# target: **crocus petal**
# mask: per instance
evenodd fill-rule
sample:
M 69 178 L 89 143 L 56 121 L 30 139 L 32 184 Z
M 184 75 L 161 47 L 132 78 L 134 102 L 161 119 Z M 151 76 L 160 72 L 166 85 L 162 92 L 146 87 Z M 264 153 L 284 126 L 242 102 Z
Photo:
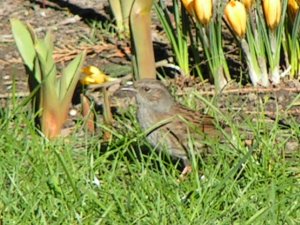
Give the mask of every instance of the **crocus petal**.
M 106 75 L 100 70 L 97 67 L 93 66 L 90 66 L 83 68 L 82 71 L 86 76 L 81 79 L 81 83 L 85 85 L 96 84 L 101 84 L 106 82 L 109 81 L 115 80 L 115 78 L 112 78 Z
M 263 8 L 265 16 L 265 19 L 268 26 L 271 30 L 274 30 L 278 25 L 280 21 L 281 13 L 281 1 L 279 0 L 263 0 Z
M 194 0 L 194 10 L 198 19 L 202 25 L 206 26 L 209 23 L 213 13 L 213 4 L 212 0 Z
M 241 38 L 243 38 L 245 34 L 246 30 L 246 24 L 247 18 L 246 9 L 243 3 L 242 3 L 238 1 L 232 0 L 226 4 L 224 11 L 225 17 L 230 26 L 235 33 L 235 34 Z

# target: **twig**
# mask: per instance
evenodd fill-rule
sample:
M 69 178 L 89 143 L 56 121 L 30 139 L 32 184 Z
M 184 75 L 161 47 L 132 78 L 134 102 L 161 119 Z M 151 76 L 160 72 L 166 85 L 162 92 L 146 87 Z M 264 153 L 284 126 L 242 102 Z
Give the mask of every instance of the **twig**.
M 274 111 L 264 111 L 263 113 L 266 115 L 271 116 L 276 116 L 274 115 L 285 113 L 291 115 L 299 115 L 300 113 L 300 109 L 287 110 L 281 109 L 283 110 L 276 111 L 272 112 Z M 262 112 L 258 111 L 242 110 L 242 112 L 246 114 L 250 114 L 254 115 L 257 114 L 261 114 Z M 241 108 L 232 108 L 231 106 L 230 110 L 241 111 Z
M 221 94 L 231 94 L 238 93 L 242 94 L 251 93 L 268 93 L 281 91 L 294 92 L 300 92 L 300 88 L 296 87 L 292 88 L 288 87 L 280 87 L 262 88 L 254 87 L 250 87 L 248 88 L 240 88 L 223 90 Z M 214 95 L 216 94 L 215 91 L 199 91 L 200 94 L 205 95 Z
M 18 98 L 25 97 L 29 96 L 30 92 L 20 92 L 16 93 L 8 93 L 0 94 L 0 99 L 3 99 L 16 97 Z

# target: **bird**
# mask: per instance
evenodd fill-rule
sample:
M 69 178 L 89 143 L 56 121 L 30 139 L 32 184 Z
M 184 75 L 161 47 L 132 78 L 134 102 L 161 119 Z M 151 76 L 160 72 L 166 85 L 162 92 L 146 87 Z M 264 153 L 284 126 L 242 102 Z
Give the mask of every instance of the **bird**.
M 190 109 L 175 101 L 174 97 L 170 93 L 167 88 L 161 81 L 153 79 L 143 79 L 134 82 L 132 86 L 125 89 L 135 92 L 135 96 L 137 105 L 137 119 L 143 131 L 146 132 L 146 138 L 150 144 L 161 151 L 165 151 L 174 158 L 183 160 L 184 168 L 180 176 L 181 178 L 186 176 L 192 171 L 191 160 L 191 152 L 189 142 L 193 141 L 195 143 L 195 152 L 200 154 L 205 152 L 206 147 L 203 141 L 207 138 L 213 138 L 222 139 L 223 133 L 216 127 L 216 120 L 212 116 L 195 111 Z M 226 125 L 222 125 L 227 132 L 230 132 L 230 128 Z

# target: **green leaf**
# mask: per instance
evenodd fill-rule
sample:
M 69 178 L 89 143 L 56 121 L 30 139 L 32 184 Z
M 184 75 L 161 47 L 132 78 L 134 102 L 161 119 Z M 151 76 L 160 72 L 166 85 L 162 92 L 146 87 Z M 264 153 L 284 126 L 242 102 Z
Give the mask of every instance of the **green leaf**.
M 34 64 L 34 69 L 33 73 L 34 73 L 33 75 L 36 81 L 40 84 L 41 84 L 42 78 L 42 73 L 41 68 L 38 57 L 35 57 Z
M 55 84 L 56 76 L 56 67 L 55 62 L 53 58 L 53 47 L 50 47 L 53 45 L 48 42 L 49 40 L 45 38 L 45 40 L 38 40 L 35 46 L 35 49 L 37 54 L 40 61 L 41 62 L 45 64 L 44 66 L 46 67 L 42 68 L 42 81 L 47 80 L 47 82 L 51 82 L 51 83 Z
M 49 53 L 50 56 L 51 54 L 51 58 L 52 57 L 54 49 L 54 37 L 53 35 L 49 30 L 46 34 L 45 38 L 44 39 L 46 47 Z
M 66 68 L 64 68 L 62 77 L 60 79 L 60 84 L 59 97 L 61 101 L 67 101 L 66 98 L 70 100 L 72 96 L 80 75 L 82 65 L 84 61 L 85 57 L 85 52 L 84 52 L 80 54 L 74 59 L 72 61 Z
M 38 40 L 35 47 L 40 67 L 41 72 L 42 84 L 42 90 L 43 98 L 47 99 L 51 102 L 53 102 L 57 101 L 58 95 L 56 87 L 57 87 L 57 81 L 56 74 L 57 76 L 56 66 L 52 56 L 52 53 L 51 48 L 48 48 L 49 44 L 44 40 Z
M 17 19 L 10 19 L 13 36 L 14 38 L 18 49 L 25 64 L 31 72 L 33 72 L 34 64 L 34 60 L 36 56 L 34 45 L 36 38 L 32 29 L 29 25 L 24 24 L 24 23 Z
M 292 46 L 296 46 L 296 43 L 299 39 L 300 23 L 300 13 L 297 13 L 297 15 L 294 21 L 293 27 L 292 30 Z M 291 50 L 294 51 L 296 50 L 293 50 L 297 48 L 295 47 Z
M 39 40 L 36 46 L 35 45 L 37 53 L 41 55 L 45 61 L 46 63 L 45 71 L 42 72 L 42 79 L 47 87 L 53 89 L 55 86 L 56 96 L 60 95 L 59 94 L 59 85 L 58 83 L 56 65 L 53 57 L 54 45 L 54 38 L 51 32 L 48 32 L 43 40 Z

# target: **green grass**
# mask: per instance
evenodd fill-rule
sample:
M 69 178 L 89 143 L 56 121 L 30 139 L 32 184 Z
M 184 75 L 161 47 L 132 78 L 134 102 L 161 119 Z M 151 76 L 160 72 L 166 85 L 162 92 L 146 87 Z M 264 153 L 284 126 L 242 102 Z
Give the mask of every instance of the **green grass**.
M 285 146 L 281 143 L 276 143 L 282 132 L 276 123 L 267 127 L 264 122 L 245 121 L 245 125 L 255 133 L 259 130 L 269 129 L 271 131 L 256 135 L 256 142 L 251 153 L 241 145 L 236 148 L 230 145 L 213 143 L 215 154 L 208 158 L 194 160 L 195 171 L 182 183 L 177 182 L 180 172 L 178 165 L 155 151 L 145 153 L 146 142 L 135 119 L 134 111 L 131 109 L 118 119 L 120 128 L 113 131 L 114 136 L 111 142 L 105 147 L 100 135 L 79 137 L 77 132 L 68 137 L 51 142 L 47 142 L 35 132 L 32 115 L 25 108 L 20 110 L 5 108 L 0 113 L 0 217 L 4 224 L 201 224 L 300 224 L 300 185 L 299 152 L 289 158 L 282 156 Z M 292 124 L 289 135 L 300 137 L 299 124 L 291 120 Z M 78 125 L 78 132 L 83 128 Z M 19 105 L 17 100 L 15 107 Z

